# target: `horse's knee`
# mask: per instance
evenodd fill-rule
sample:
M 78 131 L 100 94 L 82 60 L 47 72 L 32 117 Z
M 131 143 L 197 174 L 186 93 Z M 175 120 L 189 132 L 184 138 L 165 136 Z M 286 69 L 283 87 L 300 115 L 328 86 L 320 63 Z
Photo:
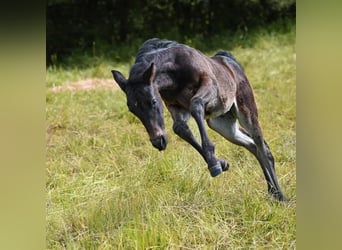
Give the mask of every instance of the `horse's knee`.
M 184 130 L 185 132 L 188 128 L 188 126 L 183 122 L 175 122 L 173 125 L 173 132 L 174 130 L 175 134 L 180 135 L 184 133 Z
M 195 97 L 191 99 L 190 106 L 190 112 L 193 117 L 195 117 L 199 115 L 202 116 L 204 115 L 204 107 L 202 99 L 198 97 Z

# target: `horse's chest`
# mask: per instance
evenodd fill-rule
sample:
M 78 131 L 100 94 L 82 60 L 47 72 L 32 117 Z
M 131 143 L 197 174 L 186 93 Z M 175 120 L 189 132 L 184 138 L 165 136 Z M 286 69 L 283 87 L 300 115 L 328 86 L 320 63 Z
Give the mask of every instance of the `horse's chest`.
M 191 98 L 195 95 L 196 91 L 197 91 L 196 88 L 185 87 L 181 89 L 176 89 L 165 91 L 160 91 L 161 97 L 162 95 L 163 100 L 169 104 L 172 104 L 181 106 L 186 109 L 189 109 L 190 105 Z

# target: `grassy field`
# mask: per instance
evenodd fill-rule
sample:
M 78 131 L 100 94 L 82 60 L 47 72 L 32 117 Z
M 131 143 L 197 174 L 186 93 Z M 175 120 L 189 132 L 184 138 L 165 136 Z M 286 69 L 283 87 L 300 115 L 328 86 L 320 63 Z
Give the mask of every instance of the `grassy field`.
M 144 128 L 140 123 L 127 109 L 124 94 L 117 89 L 105 90 L 52 92 L 51 87 L 91 77 L 111 78 L 110 69 L 119 69 L 127 76 L 133 58 L 124 62 L 113 61 L 103 58 L 94 58 L 94 62 L 85 67 L 68 67 L 56 66 L 47 68 L 46 120 L 47 166 L 47 179 L 46 183 L 47 199 L 46 217 L 47 223 L 47 249 L 274 249 L 296 249 L 296 72 L 295 25 L 282 32 L 271 30 L 257 33 L 243 39 L 240 46 L 237 41 L 232 49 L 228 43 L 229 38 L 222 38 L 217 46 L 204 52 L 211 56 L 219 49 L 230 49 L 244 67 L 254 89 L 262 128 L 275 158 L 277 174 L 283 191 L 291 201 L 286 205 L 275 202 L 268 196 L 266 184 L 260 167 L 255 159 L 244 149 L 230 143 L 213 131 L 208 131 L 215 145 L 217 156 L 229 160 L 231 168 L 216 178 L 211 178 L 205 163 L 197 152 L 173 133 L 169 113 L 164 114 L 170 144 L 165 152 L 159 152 L 151 146 Z M 198 137 L 196 124 L 191 120 L 190 124 Z

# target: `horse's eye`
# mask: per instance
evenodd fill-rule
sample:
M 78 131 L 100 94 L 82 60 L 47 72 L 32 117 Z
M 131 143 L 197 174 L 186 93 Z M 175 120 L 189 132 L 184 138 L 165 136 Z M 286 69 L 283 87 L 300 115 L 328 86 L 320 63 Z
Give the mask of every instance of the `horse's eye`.
M 156 105 L 157 101 L 154 97 L 151 101 L 152 106 L 154 107 Z

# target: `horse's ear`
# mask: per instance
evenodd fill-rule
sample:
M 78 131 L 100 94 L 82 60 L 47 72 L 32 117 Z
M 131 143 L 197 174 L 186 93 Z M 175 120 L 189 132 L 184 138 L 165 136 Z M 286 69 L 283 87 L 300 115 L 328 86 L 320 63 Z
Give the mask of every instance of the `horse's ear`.
M 125 77 L 118 71 L 114 70 L 110 71 L 112 72 L 114 80 L 117 82 L 121 89 L 125 92 L 127 81 Z
M 143 77 L 144 81 L 146 81 L 150 83 L 150 84 L 154 81 L 155 75 L 155 68 L 154 63 L 151 63 L 150 67 L 144 72 Z

